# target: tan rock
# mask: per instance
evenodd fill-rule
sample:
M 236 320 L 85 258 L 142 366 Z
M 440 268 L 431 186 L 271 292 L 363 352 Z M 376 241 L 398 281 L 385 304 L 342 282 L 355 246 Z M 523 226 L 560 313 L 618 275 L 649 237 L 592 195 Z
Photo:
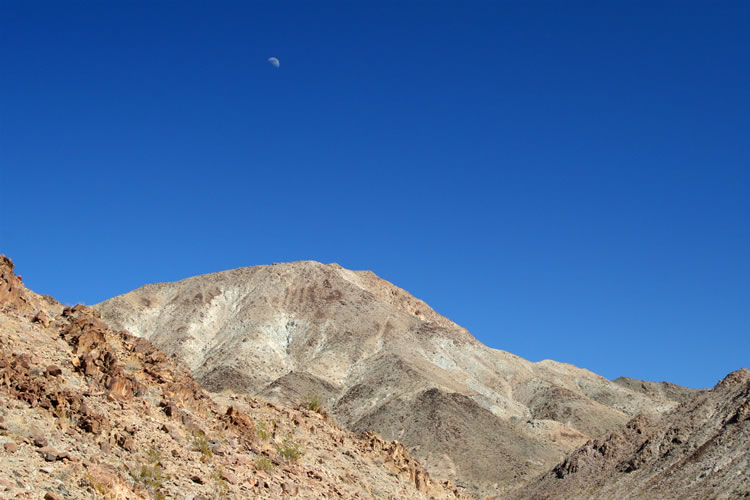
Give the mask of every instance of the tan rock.
M 31 427 L 31 439 L 34 446 L 39 447 L 46 447 L 48 444 L 48 439 L 44 434 L 42 430 L 36 427 Z
M 49 327 L 51 322 L 51 319 L 46 311 L 42 310 L 35 315 L 33 321 L 39 323 L 43 326 L 45 327 Z
M 296 484 L 288 482 L 284 482 L 281 484 L 282 492 L 285 494 L 291 496 L 296 496 L 299 492 L 299 488 Z
M 232 471 L 228 470 L 223 470 L 221 473 L 221 478 L 227 481 L 228 483 L 233 484 L 238 484 L 239 481 L 237 477 Z

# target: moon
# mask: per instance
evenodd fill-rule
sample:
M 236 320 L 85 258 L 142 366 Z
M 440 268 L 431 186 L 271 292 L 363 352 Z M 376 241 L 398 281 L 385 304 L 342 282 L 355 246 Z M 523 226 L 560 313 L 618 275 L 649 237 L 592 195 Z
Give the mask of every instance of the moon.
M 280 66 L 280 60 L 275 57 L 271 57 L 267 59 L 269 63 L 276 68 L 279 68 Z

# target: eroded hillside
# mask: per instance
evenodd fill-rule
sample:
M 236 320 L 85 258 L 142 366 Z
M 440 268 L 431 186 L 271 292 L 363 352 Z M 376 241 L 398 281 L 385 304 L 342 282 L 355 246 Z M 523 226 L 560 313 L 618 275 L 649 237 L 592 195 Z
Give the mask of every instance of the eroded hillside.
M 211 398 L 180 363 L 170 359 L 149 341 L 106 326 L 98 311 L 83 306 L 63 307 L 52 298 L 40 296 L 26 289 L 14 273 L 12 261 L 0 255 L 0 491 L 2 498 L 181 498 L 196 499 L 219 498 L 454 498 L 461 495 L 453 484 L 435 482 L 403 446 L 370 433 L 356 436 L 340 427 L 322 408 L 285 407 L 226 391 Z
M 149 285 L 97 305 L 106 322 L 148 339 L 187 364 L 198 381 L 215 392 L 229 388 L 290 404 L 301 401 L 307 393 L 319 395 L 341 423 L 353 431 L 374 430 L 404 443 L 436 478 L 455 481 L 475 496 L 497 494 L 527 482 L 562 460 L 566 453 L 594 437 L 618 429 L 637 414 L 658 415 L 675 407 L 679 401 L 662 392 L 636 390 L 571 365 L 549 361 L 532 363 L 510 353 L 485 347 L 466 331 L 403 290 L 367 271 L 349 271 L 338 266 L 308 261 L 238 269 L 167 283 Z
M 742 369 L 728 375 L 713 388 L 683 402 L 680 406 L 660 417 L 647 418 L 639 416 L 631 420 L 624 428 L 599 439 L 592 440 L 569 455 L 564 461 L 533 484 L 515 493 L 515 498 L 593 498 L 600 499 L 623 498 L 750 498 L 750 371 Z

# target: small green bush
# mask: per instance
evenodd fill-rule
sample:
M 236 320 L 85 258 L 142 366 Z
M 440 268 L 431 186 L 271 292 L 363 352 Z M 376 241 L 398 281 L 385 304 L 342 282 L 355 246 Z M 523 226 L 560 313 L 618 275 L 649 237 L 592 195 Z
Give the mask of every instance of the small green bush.
M 146 488 L 153 496 L 157 500 L 163 500 L 165 497 L 162 491 L 165 481 L 170 478 L 164 471 L 160 463 L 152 463 L 148 465 L 141 465 L 140 467 L 130 471 L 130 474 L 135 483 L 140 484 Z
M 212 472 L 210 476 L 214 483 L 214 498 L 224 498 L 228 497 L 230 490 L 229 486 L 225 479 L 222 476 L 223 471 L 220 467 L 218 470 Z
M 271 459 L 267 456 L 260 456 L 255 462 L 255 469 L 263 471 L 272 471 L 275 467 Z
M 283 458 L 288 461 L 297 461 L 303 454 L 300 448 L 299 444 L 290 439 L 285 439 L 282 443 L 276 445 L 276 450 L 279 455 Z
M 206 435 L 202 433 L 194 434 L 192 446 L 194 451 L 199 451 L 202 455 L 201 460 L 205 462 L 208 458 L 209 459 L 213 457 L 212 445 L 211 441 Z
M 263 421 L 259 421 L 255 426 L 255 433 L 261 440 L 265 440 L 271 438 L 271 433 L 268 427 L 267 422 Z
M 109 487 L 109 486 L 101 482 L 96 481 L 91 474 L 87 473 L 84 477 L 84 485 L 87 484 L 95 491 L 94 495 L 96 498 L 100 498 L 108 500 L 111 500 L 115 498 L 114 494 Z
M 316 394 L 309 394 L 305 396 L 305 405 L 308 410 L 314 411 L 318 411 L 322 405 L 320 397 Z
M 151 447 L 147 452 L 148 461 L 150 464 L 154 464 L 159 462 L 162 458 L 161 453 L 158 449 Z

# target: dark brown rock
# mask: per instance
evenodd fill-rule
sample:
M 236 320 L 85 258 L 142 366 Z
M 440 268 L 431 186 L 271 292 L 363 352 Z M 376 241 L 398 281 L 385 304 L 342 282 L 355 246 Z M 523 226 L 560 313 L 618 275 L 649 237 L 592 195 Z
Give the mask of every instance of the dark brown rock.
M 21 367 L 27 369 L 29 369 L 31 365 L 32 361 L 32 359 L 31 355 L 27 353 L 23 353 L 23 354 L 18 355 L 16 359 L 16 364 Z
M 163 402 L 162 405 L 165 413 L 168 417 L 175 418 L 179 413 L 179 408 L 172 400 L 167 402 Z
M 46 371 L 49 376 L 57 377 L 58 376 L 62 374 L 62 372 L 61 368 L 56 365 L 51 365 L 47 367 Z
M 251 442 L 254 441 L 255 435 L 255 425 L 252 419 L 246 414 L 240 410 L 232 406 L 230 406 L 227 410 L 225 417 L 228 421 L 236 430 L 240 437 L 247 442 Z

